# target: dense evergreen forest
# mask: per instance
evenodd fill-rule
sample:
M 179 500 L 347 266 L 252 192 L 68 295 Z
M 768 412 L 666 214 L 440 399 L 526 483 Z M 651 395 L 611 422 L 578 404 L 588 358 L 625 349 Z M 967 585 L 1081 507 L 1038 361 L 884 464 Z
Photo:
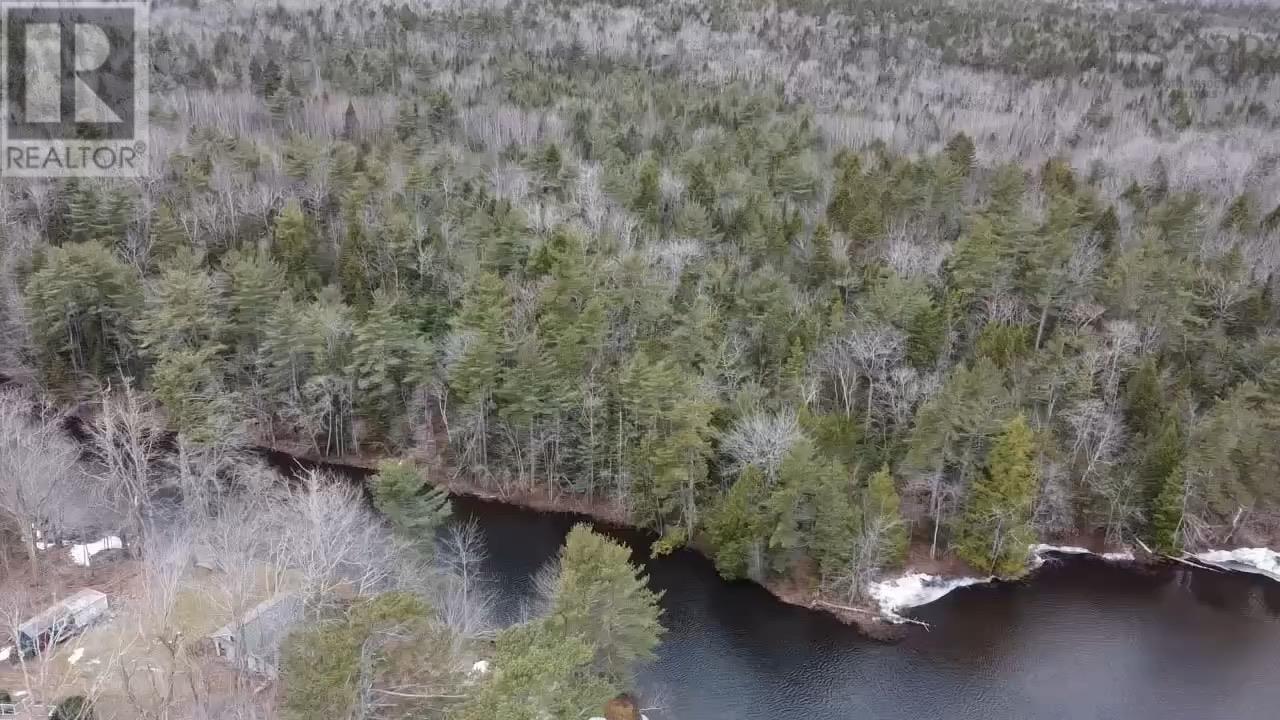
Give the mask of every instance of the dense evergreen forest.
M 1036 539 L 1086 538 L 1162 550 L 1268 542 L 1280 532 L 1280 304 L 1275 293 L 1280 262 L 1280 18 L 1266 5 L 908 0 L 837 3 L 816 0 L 683 2 L 263 3 L 188 0 L 158 3 L 152 14 L 152 176 L 138 182 L 77 180 L 4 185 L 0 364 L 67 404 L 126 387 L 158 403 L 167 425 L 191 445 L 267 444 L 331 456 L 418 456 L 434 476 L 509 496 L 591 504 L 658 533 L 657 552 L 692 543 L 709 551 L 724 576 L 795 581 L 856 603 L 870 578 L 914 553 L 958 558 L 983 571 L 1017 573 Z

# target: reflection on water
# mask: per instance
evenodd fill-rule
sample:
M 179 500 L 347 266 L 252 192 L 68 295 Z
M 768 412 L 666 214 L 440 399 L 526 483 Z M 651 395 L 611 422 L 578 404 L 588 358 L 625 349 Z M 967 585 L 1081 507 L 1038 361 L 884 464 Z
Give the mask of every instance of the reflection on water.
M 1147 720 L 1247 720 L 1280 717 L 1280 682 L 1280 584 L 1255 576 L 1175 568 L 1134 571 L 1085 557 L 1049 563 L 1029 582 L 983 586 L 958 591 L 915 613 L 934 629 L 914 629 L 897 645 L 873 642 L 824 614 L 784 605 L 753 584 L 722 582 L 706 559 L 686 550 L 651 562 L 643 553 L 644 538 L 634 533 L 613 533 L 636 546 L 655 588 L 663 590 L 664 624 L 670 629 L 655 663 L 640 676 L 645 704 L 663 707 L 647 713 L 653 720 Z M 555 555 L 572 521 L 568 516 L 540 514 L 473 500 L 458 500 L 456 514 L 476 516 L 487 535 L 491 575 L 500 592 L 502 614 L 514 619 L 531 587 L 529 576 Z

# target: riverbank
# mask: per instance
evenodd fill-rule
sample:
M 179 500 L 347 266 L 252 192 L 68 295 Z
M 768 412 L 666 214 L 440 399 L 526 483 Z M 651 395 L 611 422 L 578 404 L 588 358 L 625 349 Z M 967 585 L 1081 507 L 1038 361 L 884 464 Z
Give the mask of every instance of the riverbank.
M 784 604 L 820 611 L 854 627 L 873 639 L 890 640 L 901 638 L 904 624 L 924 624 L 904 615 L 910 609 L 931 603 L 956 589 L 979 584 L 1021 582 L 1045 564 L 1045 556 L 1089 554 L 1110 562 L 1150 568 L 1178 561 L 1201 568 L 1260 574 L 1280 583 L 1280 555 L 1266 548 L 1213 549 L 1175 559 L 1125 549 L 1087 548 L 1084 544 L 1100 546 L 1098 538 L 1067 538 L 1083 544 L 1035 545 L 1029 548 L 1027 569 L 1012 578 L 983 575 L 948 553 L 934 555 L 929 542 L 918 538 L 909 546 L 908 559 L 900 571 L 882 577 L 869 588 L 866 597 L 852 603 L 816 592 L 811 581 L 800 576 L 750 580 Z M 427 480 L 453 494 L 540 512 L 577 515 L 607 527 L 649 533 L 631 521 L 626 508 L 610 500 L 537 490 L 496 489 L 464 474 L 449 472 L 447 463 L 436 453 L 422 448 L 398 454 L 366 453 L 332 457 L 321 456 L 306 446 L 285 442 L 262 443 L 251 449 L 265 456 L 274 456 L 273 463 L 282 468 L 299 461 L 349 475 L 354 471 L 363 478 L 375 472 L 380 461 L 409 460 L 425 468 Z M 710 550 L 695 537 L 688 547 L 710 560 Z M 86 420 L 77 412 L 68 417 L 76 421 Z M 75 436 L 79 426 L 67 428 Z
M 453 495 L 500 503 L 534 511 L 577 515 L 607 527 L 644 532 L 649 530 L 631 522 L 624 508 L 615 503 L 563 494 L 521 491 L 501 492 L 461 475 L 448 472 L 442 462 L 433 462 L 421 452 L 393 455 L 349 455 L 336 458 L 322 457 L 301 447 L 277 443 L 257 446 L 260 451 L 294 459 L 338 472 L 356 471 L 365 476 L 375 473 L 379 463 L 390 460 L 412 461 L 426 468 L 427 481 Z M 764 580 L 749 579 L 783 603 L 825 613 L 857 628 L 868 637 L 881 640 L 899 639 L 902 632 L 902 618 L 885 615 L 876 601 L 870 598 L 856 605 L 840 603 L 833 598 L 827 598 L 792 578 L 773 578 Z M 709 550 L 695 538 L 687 547 L 710 559 Z M 957 568 L 957 562 L 933 561 L 928 569 L 944 567 Z
M 1128 549 L 1095 551 L 1076 545 L 1036 545 L 1029 548 L 1027 569 L 1013 577 L 985 576 L 950 553 L 934 554 L 928 541 L 914 540 L 908 550 L 908 560 L 901 569 L 874 582 L 863 599 L 853 603 L 819 593 L 804 578 L 788 577 L 749 580 L 785 604 L 822 612 L 852 626 L 870 638 L 885 641 L 900 640 L 909 625 L 927 625 L 905 615 L 910 610 L 937 600 L 954 590 L 978 584 L 1022 582 L 1043 565 L 1048 555 L 1090 554 L 1108 561 L 1129 563 L 1140 566 L 1159 566 L 1169 561 L 1161 557 L 1136 554 Z M 363 477 L 375 472 L 379 463 L 390 460 L 412 461 L 425 468 L 428 481 L 452 494 L 542 512 L 578 515 L 607 527 L 642 532 L 649 531 L 631 522 L 625 508 L 603 499 L 537 491 L 497 490 L 462 474 L 449 472 L 445 463 L 422 452 L 388 455 L 361 454 L 332 458 L 318 456 L 301 447 L 278 444 L 261 446 L 260 450 L 343 472 L 358 471 Z M 710 559 L 710 550 L 695 537 L 688 548 Z
M 901 635 L 901 625 L 913 622 L 903 612 L 934 601 L 955 589 L 977 584 L 1023 581 L 1044 563 L 1044 552 L 1067 555 L 1089 553 L 1108 561 L 1155 567 L 1174 561 L 1227 571 L 1257 573 L 1280 582 L 1280 556 L 1265 548 L 1210 550 L 1181 559 L 1134 553 L 1128 549 L 1092 549 L 1078 545 L 1037 545 L 1029 548 L 1027 569 L 1013 577 L 984 576 L 950 554 L 934 556 L 927 541 L 917 540 L 909 547 L 908 558 L 901 571 L 881 578 L 870 588 L 867 597 L 853 604 L 815 592 L 810 581 L 794 577 L 751 580 L 783 603 L 826 613 L 874 638 L 891 639 Z M 303 444 L 277 441 L 263 442 L 252 448 L 261 454 L 278 455 L 276 462 L 282 468 L 294 460 L 326 466 L 337 472 L 372 474 L 382 460 L 408 460 L 427 468 L 427 480 L 455 495 L 471 497 L 537 511 L 574 514 L 617 529 L 647 531 L 631 522 L 625 507 L 601 498 L 587 498 L 562 493 L 518 490 L 501 491 L 463 475 L 452 473 L 438 452 L 432 450 L 440 444 L 427 437 L 424 446 L 400 454 L 364 453 L 332 457 L 322 456 Z M 85 421 L 83 407 L 68 416 L 72 423 L 67 430 L 83 441 L 78 423 Z M 689 547 L 709 559 L 710 551 L 695 538 Z M 1067 538 L 1097 546 L 1097 539 Z M 0 386 L 16 381 L 0 374 Z

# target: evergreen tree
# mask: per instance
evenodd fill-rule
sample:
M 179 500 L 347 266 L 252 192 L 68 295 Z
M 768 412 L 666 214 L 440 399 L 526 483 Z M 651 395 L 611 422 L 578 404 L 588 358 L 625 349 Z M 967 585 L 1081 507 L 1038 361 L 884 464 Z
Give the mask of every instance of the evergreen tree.
M 1151 526 L 1153 548 L 1165 554 L 1176 554 L 1182 550 L 1182 529 L 1185 511 L 1184 505 L 1185 489 L 1184 473 L 1182 466 L 1176 464 L 1162 480 L 1152 505 Z
M 1156 361 L 1151 357 L 1142 362 L 1129 378 L 1125 387 L 1125 405 L 1126 419 L 1135 434 L 1142 435 L 1156 432 L 1166 411 L 1166 403 Z
M 197 347 L 165 346 L 159 350 L 151 381 L 155 396 L 164 406 L 170 427 L 197 444 L 210 444 L 223 439 L 230 433 L 238 418 L 235 398 L 226 388 L 223 377 L 223 366 L 216 346 Z
M 818 288 L 827 286 L 836 275 L 836 268 L 834 259 L 831 233 L 829 228 L 825 223 L 819 225 L 814 231 L 809 259 L 808 272 L 808 279 L 810 287 Z
M 207 351 L 215 354 L 221 351 L 226 325 L 221 296 L 213 278 L 202 266 L 202 259 L 184 250 L 160 268 L 160 275 L 149 292 L 138 326 L 141 348 L 152 356 L 158 356 L 170 351 L 187 350 Z
M 763 472 L 754 466 L 746 468 L 710 514 L 706 529 L 708 539 L 714 551 L 714 560 L 718 573 L 726 579 L 753 577 L 758 580 L 763 548 L 760 539 L 762 531 L 761 523 L 764 513 L 762 505 L 766 496 Z
M 630 549 L 593 531 L 587 525 L 579 524 L 570 531 L 561 552 L 559 574 L 553 589 L 551 614 L 546 619 L 547 627 L 562 637 L 581 638 L 592 650 L 592 669 L 613 683 L 626 683 L 638 663 L 651 660 L 664 630 L 660 623 L 659 594 L 647 588 L 647 579 L 636 566 L 629 563 Z
M 501 278 L 491 273 L 480 273 L 470 283 L 464 295 L 462 303 L 453 322 L 454 328 L 465 340 L 463 353 L 450 370 L 450 387 L 463 405 L 475 401 L 487 401 L 501 376 L 503 359 L 507 350 L 507 343 L 504 333 L 510 311 L 506 288 Z
M 268 320 L 277 305 L 281 288 L 284 284 L 284 269 L 265 252 L 234 250 L 222 257 L 221 266 L 224 274 L 228 325 L 226 333 L 233 348 L 246 356 L 261 343 L 267 331 Z
M 152 260 L 156 262 L 163 262 L 168 260 L 181 250 L 188 248 L 190 244 L 182 227 L 178 224 L 173 211 L 169 206 L 162 206 L 154 212 L 150 223 L 149 230 L 151 245 L 150 251 Z
M 47 249 L 38 270 L 31 275 L 25 289 L 33 334 L 46 368 L 58 380 L 67 381 L 66 373 L 88 372 L 102 379 L 128 366 L 133 356 L 133 327 L 141 301 L 141 291 L 137 275 L 101 243 L 91 242 Z
M 1148 502 L 1154 502 L 1170 474 L 1181 465 L 1184 451 L 1184 441 L 1176 416 L 1167 413 L 1157 435 L 1143 437 L 1144 442 L 1143 455 L 1140 472 Z
M 635 185 L 630 205 L 633 210 L 651 224 L 657 225 L 661 218 L 661 192 L 659 184 L 660 170 L 657 161 L 650 159 L 641 164 L 636 178 Z
M 711 454 L 711 406 L 693 377 L 670 361 L 653 361 L 643 352 L 625 365 L 618 383 L 624 414 L 637 441 L 628 454 L 627 463 L 637 480 L 637 515 L 666 535 L 660 547 L 671 548 L 682 544 L 691 538 L 700 521 L 701 508 L 709 499 L 710 484 L 708 461 Z
M 547 718 L 580 718 L 594 716 L 618 691 L 617 685 L 596 673 L 593 668 L 595 653 L 589 642 L 579 636 L 563 634 L 547 623 L 535 622 L 510 628 L 501 632 L 496 640 L 492 671 L 459 709 L 458 716 L 463 720 L 543 720 Z
M 858 519 L 850 495 L 848 471 L 842 464 L 819 455 L 813 443 L 806 439 L 795 444 L 788 452 L 779 466 L 777 483 L 767 502 L 768 532 L 768 546 L 775 560 L 787 565 L 794 555 L 808 552 L 821 561 L 825 553 L 829 555 L 824 563 L 827 568 L 835 567 L 845 555 L 848 541 L 857 525 Z
M 953 136 L 945 146 L 944 152 L 948 159 L 966 176 L 970 174 L 975 162 L 975 147 L 973 141 L 965 133 L 961 132 Z
M 915 424 L 908 440 L 908 450 L 905 460 L 907 468 L 932 478 L 927 492 L 928 514 L 934 521 L 933 541 L 935 550 L 940 528 L 945 522 L 951 498 L 962 493 L 967 484 L 978 474 L 979 450 L 1008 418 L 1011 402 L 1000 372 L 989 360 L 980 360 L 971 368 L 961 367 L 954 370 L 938 393 L 929 399 L 916 414 Z
M 901 501 L 887 464 L 871 476 L 864 494 L 862 514 L 864 527 L 871 529 L 866 535 L 870 540 L 879 543 L 880 547 L 876 554 L 886 565 L 899 563 L 905 559 L 908 546 L 908 527 L 901 514 Z
M 905 328 L 907 332 L 906 359 L 915 368 L 931 368 L 936 363 L 946 340 L 946 318 L 944 310 L 932 302 L 918 310 L 910 318 Z
M 59 701 L 48 717 L 52 720 L 95 720 L 97 716 L 95 711 L 93 702 L 87 697 L 80 695 L 75 695 Z
M 318 263 L 313 233 L 297 199 L 289 199 L 276 219 L 274 229 L 273 254 L 284 269 L 288 280 L 300 287 L 313 289 L 319 285 Z
M 814 508 L 813 553 L 816 557 L 824 582 L 848 566 L 855 538 L 865 522 L 859 504 L 855 502 L 852 484 L 843 467 L 832 463 L 820 476 L 814 495 Z
M 1227 208 L 1221 223 L 1223 229 L 1247 232 L 1253 215 L 1251 199 L 1248 193 L 1243 193 L 1235 198 Z
M 385 432 L 403 412 L 407 381 L 413 372 L 415 363 L 426 362 L 427 348 L 415 335 L 411 326 L 400 317 L 399 302 L 389 293 L 378 291 L 367 314 L 354 328 L 351 372 L 360 395 L 362 414 L 374 423 L 377 428 Z
M 975 482 L 966 508 L 957 551 L 962 558 L 979 569 L 1002 575 L 1015 575 L 1024 570 L 1029 546 L 1035 537 L 1031 527 L 1032 511 L 1038 483 L 1038 473 L 1035 465 L 1033 436 L 1023 416 L 1019 414 L 1007 424 L 991 450 L 983 474 Z
M 385 461 L 379 464 L 378 469 L 371 482 L 375 506 L 388 518 L 395 534 L 411 544 L 424 557 L 430 557 L 433 551 L 436 532 L 451 515 L 450 500 L 447 491 L 425 482 L 417 468 L 406 461 Z
M 97 194 L 92 186 L 74 179 L 68 185 L 68 210 L 71 241 L 79 243 L 97 239 L 95 235 L 95 224 L 99 215 L 99 203 Z
M 399 592 L 389 592 L 356 602 L 341 616 L 304 624 L 290 634 L 282 645 L 280 674 L 282 682 L 280 713 L 285 720 L 312 720 L 317 717 L 348 714 L 357 705 L 360 692 L 371 687 L 386 686 L 381 677 L 413 663 L 417 674 L 435 668 L 424 668 L 422 647 L 429 643 L 447 643 L 450 639 L 433 630 L 430 620 L 430 609 L 414 596 Z M 403 638 L 403 642 L 388 642 L 387 637 Z

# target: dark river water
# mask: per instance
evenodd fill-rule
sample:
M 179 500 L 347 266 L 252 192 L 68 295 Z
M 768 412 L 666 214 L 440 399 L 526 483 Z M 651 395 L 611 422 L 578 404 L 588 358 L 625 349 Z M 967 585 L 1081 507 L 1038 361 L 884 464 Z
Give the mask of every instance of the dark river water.
M 912 613 L 933 629 L 912 628 L 901 642 L 886 644 L 870 640 L 824 614 L 785 605 L 754 584 L 722 582 L 709 561 L 688 550 L 648 561 L 643 535 L 614 532 L 636 548 L 636 560 L 644 560 L 653 588 L 663 590 L 663 624 L 669 629 L 654 663 L 641 674 L 642 705 L 662 707 L 645 713 L 653 720 L 1267 720 L 1280 718 L 1280 584 L 1255 576 L 1173 568 L 1138 572 L 1084 557 L 1049 563 L 1026 582 L 966 588 Z M 455 515 L 476 517 L 487 537 L 490 576 L 499 596 L 499 613 L 515 618 L 531 589 L 530 576 L 556 554 L 573 518 L 465 499 L 455 501 Z

